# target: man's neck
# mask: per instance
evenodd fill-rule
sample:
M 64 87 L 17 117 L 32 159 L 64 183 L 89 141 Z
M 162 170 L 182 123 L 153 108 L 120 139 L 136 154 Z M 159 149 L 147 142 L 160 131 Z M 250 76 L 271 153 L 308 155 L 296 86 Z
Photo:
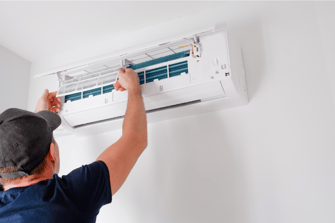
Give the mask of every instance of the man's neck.
M 46 168 L 41 174 L 37 175 L 33 175 L 25 176 L 21 178 L 17 179 L 13 179 L 12 181 L 5 183 L 4 187 L 3 185 L 4 191 L 6 191 L 12 188 L 21 187 L 25 187 L 30 186 L 39 182 L 42 181 L 46 180 L 51 179 L 54 173 L 53 172 L 51 169 Z

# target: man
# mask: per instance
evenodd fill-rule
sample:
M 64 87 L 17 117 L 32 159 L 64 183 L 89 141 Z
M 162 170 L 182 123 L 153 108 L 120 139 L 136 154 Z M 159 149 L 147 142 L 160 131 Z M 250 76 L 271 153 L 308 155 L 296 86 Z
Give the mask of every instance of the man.
M 0 192 L 0 222 L 35 222 L 53 222 L 72 223 L 81 222 L 90 223 L 95 221 L 101 207 L 111 202 L 111 198 L 120 188 L 141 154 L 147 146 L 147 128 L 146 117 L 138 75 L 131 69 L 123 69 L 119 68 L 119 81 L 114 85 L 116 90 L 124 91 L 128 89 L 128 103 L 123 125 L 122 136 L 118 141 L 109 147 L 91 164 L 83 166 L 60 178 L 57 174 L 59 170 L 59 152 L 57 143 L 53 138 L 52 133 L 60 124 L 60 117 L 53 112 L 59 111 L 61 99 L 55 96 L 56 92 L 50 93 L 46 90 L 38 102 L 35 113 L 17 109 L 9 109 L 0 114 L 0 182 L 5 190 Z M 79 150 L 81 148 L 73 148 Z

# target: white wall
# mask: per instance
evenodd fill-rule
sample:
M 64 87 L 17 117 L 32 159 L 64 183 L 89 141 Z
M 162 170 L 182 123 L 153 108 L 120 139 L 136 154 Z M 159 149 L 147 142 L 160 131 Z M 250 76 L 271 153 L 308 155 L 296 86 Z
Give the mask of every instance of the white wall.
M 9 108 L 14 107 L 23 109 L 27 109 L 28 101 L 28 94 L 30 74 L 30 62 L 17 55 L 0 45 L 0 93 L 1 97 L 0 102 L 0 113 Z
M 113 204 L 103 207 L 98 218 L 98 222 L 150 223 L 191 222 L 239 222 L 258 223 L 335 222 L 335 179 L 334 175 L 335 161 L 335 112 L 332 94 L 334 87 L 330 81 L 333 74 L 329 69 L 332 54 L 325 53 L 324 38 L 332 34 L 333 24 L 329 23 L 325 24 L 322 16 L 333 3 L 322 5 L 313 2 L 257 3 L 232 2 L 200 14 L 184 17 L 150 28 L 157 37 L 163 34 L 154 33 L 155 28 L 163 32 L 165 27 L 170 32 L 177 32 L 184 27 L 195 28 L 227 21 L 229 32 L 237 36 L 243 49 L 250 101 L 247 106 L 195 116 L 172 120 L 149 125 L 149 145 L 131 173 L 123 187 L 113 198 Z M 66 174 L 74 168 L 94 161 L 103 150 L 121 136 L 121 130 L 84 138 L 67 136 L 57 139 L 61 150 L 61 174 Z M 71 56 L 91 49 L 93 55 L 97 56 L 96 52 L 89 46 L 74 52 L 68 52 L 66 61 L 60 54 L 44 63 L 34 63 L 31 72 L 51 69 L 60 65 L 75 62 Z M 46 87 L 57 89 L 56 78 L 50 77 L 30 82 L 29 107 L 33 108 L 42 90 Z M 328 14 L 334 20 L 334 14 Z M 101 50 L 101 54 L 107 53 Z
M 333 28 L 335 23 L 335 2 L 317 2 L 316 5 L 316 9 L 318 22 L 320 33 L 322 46 L 323 48 L 327 71 L 330 79 L 330 83 L 332 87 L 333 98 L 335 103 L 335 65 L 334 61 L 335 55 L 335 42 L 334 44 L 335 36 L 335 28 Z

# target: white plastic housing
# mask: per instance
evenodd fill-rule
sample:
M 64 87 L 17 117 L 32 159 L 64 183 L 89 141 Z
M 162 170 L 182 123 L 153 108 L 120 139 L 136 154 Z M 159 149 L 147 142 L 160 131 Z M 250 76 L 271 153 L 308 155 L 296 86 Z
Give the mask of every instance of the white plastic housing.
M 188 65 L 188 73 L 183 73 L 173 77 L 155 81 L 141 85 L 142 89 L 145 107 L 149 123 L 186 116 L 245 105 L 248 103 L 247 87 L 246 82 L 241 50 L 238 45 L 228 38 L 226 31 L 220 30 L 198 34 L 201 52 L 200 57 L 194 58 L 192 55 L 172 61 L 143 68 L 135 71 L 139 72 L 152 69 L 173 63 L 187 61 Z M 68 131 L 80 136 L 90 135 L 115 130 L 122 128 L 123 117 L 126 112 L 128 92 L 121 92 L 113 90 L 112 92 L 98 95 L 71 102 L 63 103 L 60 115 L 62 119 L 62 127 Z M 114 57 L 113 61 L 118 61 Z M 180 43 L 184 42 L 183 38 Z M 145 52 L 145 50 L 139 52 Z

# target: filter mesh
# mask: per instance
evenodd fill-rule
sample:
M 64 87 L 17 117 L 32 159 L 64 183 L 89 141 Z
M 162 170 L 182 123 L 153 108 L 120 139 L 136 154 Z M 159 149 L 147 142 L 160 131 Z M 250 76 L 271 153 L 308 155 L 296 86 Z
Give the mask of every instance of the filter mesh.
M 158 64 L 165 62 L 167 62 L 173 60 L 182 58 L 190 56 L 189 55 L 189 50 L 185 51 L 182 52 L 178 53 L 177 53 L 167 56 L 155 59 L 152 59 L 152 60 L 137 64 L 128 66 L 128 68 L 133 68 L 131 69 L 135 70 L 146 67 Z
M 141 85 L 152 82 L 156 79 L 160 80 L 168 78 L 168 70 L 169 72 L 169 78 L 177 76 L 184 72 L 188 73 L 188 60 L 184 61 L 157 68 L 145 71 L 146 75 L 144 77 L 144 72 L 138 73 Z M 83 98 L 87 98 L 91 95 L 95 96 L 101 94 L 101 87 L 97 88 L 86 91 L 83 92 Z M 81 92 L 72 94 L 65 96 L 65 102 L 69 101 L 69 100 L 73 101 L 81 99 Z M 114 88 L 114 84 L 110 84 L 112 85 L 102 86 L 102 92 L 103 94 L 111 92 Z M 172 57 L 170 56 L 156 59 L 156 61 L 161 58 L 160 62 L 172 60 L 172 58 L 176 59 L 176 57 Z M 189 52 L 185 50 L 184 52 L 178 53 L 180 58 L 187 57 Z M 148 64 L 149 61 L 139 64 L 133 65 L 132 68 L 136 67 L 134 66 L 141 65 L 137 67 L 145 66 L 142 64 L 146 63 L 146 66 L 154 65 L 152 63 Z

